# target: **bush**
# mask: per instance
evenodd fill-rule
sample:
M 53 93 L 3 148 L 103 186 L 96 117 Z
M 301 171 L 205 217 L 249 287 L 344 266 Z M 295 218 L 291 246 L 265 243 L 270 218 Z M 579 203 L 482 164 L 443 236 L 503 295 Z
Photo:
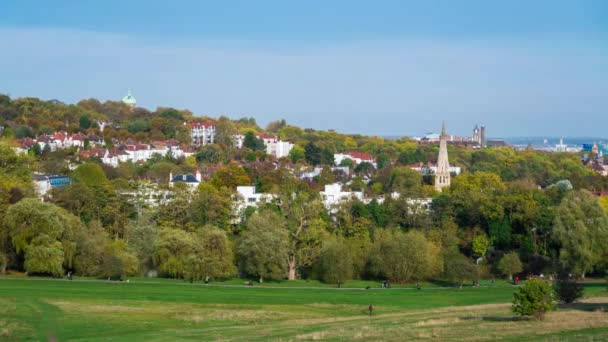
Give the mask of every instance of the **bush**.
M 532 316 L 540 320 L 544 319 L 544 315 L 547 311 L 555 310 L 554 295 L 553 290 L 549 283 L 545 281 L 536 279 L 531 279 L 514 294 L 512 310 L 513 312 L 522 316 Z
M 583 286 L 577 283 L 574 279 L 567 277 L 561 277 L 555 282 L 554 287 L 555 293 L 558 299 L 564 303 L 568 304 L 576 301 L 582 297 L 584 292 Z

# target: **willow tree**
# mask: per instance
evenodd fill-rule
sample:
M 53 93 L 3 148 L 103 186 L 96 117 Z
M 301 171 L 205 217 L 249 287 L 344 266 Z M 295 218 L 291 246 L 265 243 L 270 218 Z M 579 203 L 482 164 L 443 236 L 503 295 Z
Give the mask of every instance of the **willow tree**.
M 26 271 L 33 273 L 46 273 L 56 275 L 62 274 L 64 268 L 72 268 L 74 257 L 76 253 L 76 234 L 81 227 L 79 219 L 65 210 L 53 204 L 41 202 L 34 198 L 27 198 L 9 207 L 4 221 L 10 241 L 16 252 L 24 255 L 24 266 Z

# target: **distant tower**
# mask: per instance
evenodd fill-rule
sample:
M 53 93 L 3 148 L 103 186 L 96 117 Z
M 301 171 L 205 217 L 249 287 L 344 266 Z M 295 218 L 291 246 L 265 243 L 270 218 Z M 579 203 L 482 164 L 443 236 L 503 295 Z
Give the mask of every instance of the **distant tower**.
M 473 143 L 480 144 L 480 131 L 478 126 L 477 124 L 473 130 L 473 138 L 472 136 Z
M 435 187 L 437 191 L 442 191 L 443 188 L 450 186 L 451 182 L 449 167 L 448 155 L 447 146 L 447 136 L 445 128 L 445 122 L 442 125 L 442 131 L 440 139 L 440 145 L 437 163 L 437 170 L 435 174 Z
M 480 139 L 480 146 L 481 148 L 485 148 L 486 147 L 486 143 L 485 126 L 483 125 L 481 126 Z
M 130 89 L 125 97 L 123 97 L 122 102 L 129 106 L 131 108 L 135 108 L 137 103 L 135 98 L 132 94 Z

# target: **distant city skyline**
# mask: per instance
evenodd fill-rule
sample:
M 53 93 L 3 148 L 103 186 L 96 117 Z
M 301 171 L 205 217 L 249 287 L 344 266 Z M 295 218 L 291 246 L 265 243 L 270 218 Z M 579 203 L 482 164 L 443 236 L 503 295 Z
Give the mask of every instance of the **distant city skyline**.
M 0 59 L 0 92 L 16 97 L 30 96 L 73 103 L 82 99 L 121 100 L 130 88 L 141 106 L 153 110 L 160 105 L 192 110 L 196 115 L 254 117 L 261 126 L 278 118 L 303 128 L 334 129 L 340 132 L 388 136 L 420 135 L 440 131 L 444 119 L 450 134 L 470 135 L 476 123 L 488 127 L 488 137 L 539 136 L 604 136 L 608 101 L 608 1 L 514 1 L 496 3 L 478 0 L 464 1 L 311 1 L 289 4 L 276 0 L 214 2 L 210 1 L 185 1 L 169 4 L 163 1 L 109 1 L 90 3 L 61 0 L 50 2 L 7 0 L 0 10 L 0 37 L 4 46 Z

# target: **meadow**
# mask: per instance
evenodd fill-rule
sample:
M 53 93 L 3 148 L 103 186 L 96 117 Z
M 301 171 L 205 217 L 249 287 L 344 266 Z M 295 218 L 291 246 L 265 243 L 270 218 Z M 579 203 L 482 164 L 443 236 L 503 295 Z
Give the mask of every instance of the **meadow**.
M 453 289 L 424 284 L 420 291 L 410 286 L 382 289 L 375 284 L 353 282 L 345 288 L 315 287 L 320 284 L 303 282 L 266 284 L 270 287 L 255 286 L 246 287 L 228 283 L 207 285 L 174 281 L 133 279 L 129 282 L 110 282 L 87 279 L 64 280 L 59 279 L 0 277 L 0 340 L 73 341 L 160 341 L 205 340 L 242 341 L 268 340 L 287 341 L 312 340 L 458 340 L 479 341 L 490 340 L 525 341 L 583 340 L 590 341 L 608 340 L 608 293 L 604 282 L 586 284 L 586 298 L 580 303 L 560 307 L 557 311 L 549 313 L 543 322 L 514 317 L 510 310 L 510 303 L 515 287 L 500 281 L 492 287 Z M 371 317 L 368 310 L 370 303 L 374 307 Z M 367 290 L 359 285 L 371 286 Z

